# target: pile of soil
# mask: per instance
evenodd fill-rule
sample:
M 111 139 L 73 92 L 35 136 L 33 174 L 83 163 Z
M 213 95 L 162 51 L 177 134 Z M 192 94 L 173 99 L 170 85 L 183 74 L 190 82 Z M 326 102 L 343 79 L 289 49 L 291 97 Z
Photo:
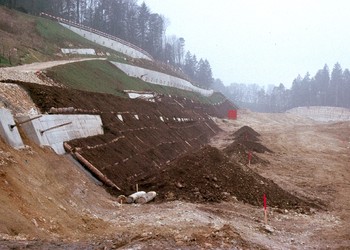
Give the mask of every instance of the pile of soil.
M 227 102 L 219 105 L 204 105 L 183 99 L 179 106 L 180 99 L 175 100 L 169 96 L 163 97 L 157 102 L 149 102 L 142 100 L 133 100 L 126 98 L 122 98 L 107 94 L 88 92 L 72 89 L 41 85 L 18 83 L 25 88 L 35 103 L 43 113 L 53 110 L 67 110 L 72 113 L 100 114 L 104 128 L 104 135 L 78 139 L 68 142 L 73 151 L 77 151 L 113 182 L 123 191 L 114 193 L 118 195 L 126 191 L 134 179 L 153 170 L 159 171 L 165 166 L 166 162 L 172 161 L 180 156 L 198 149 L 207 143 L 210 137 L 220 131 L 219 127 L 211 120 L 208 114 L 218 116 L 225 113 L 229 107 Z M 187 120 L 178 122 L 178 118 L 187 118 Z M 117 115 L 122 115 L 123 121 L 119 120 Z M 117 190 L 108 190 L 113 193 Z
M 253 153 L 266 153 L 264 152 L 274 153 L 261 143 L 260 137 L 261 135 L 249 126 L 243 126 L 231 135 L 235 141 L 229 145 L 223 150 L 225 154 L 229 156 L 230 158 L 240 162 L 244 164 L 247 164 L 249 160 L 249 154 L 251 154 L 251 164 L 259 163 L 264 164 L 269 163 L 265 160 L 262 159 L 257 155 Z
M 272 181 L 257 174 L 248 168 L 242 167 L 239 163 L 231 161 L 218 149 L 210 146 L 206 146 L 196 152 L 188 154 L 169 164 L 167 168 L 162 171 L 153 172 L 139 180 L 139 187 L 145 190 L 154 190 L 158 192 L 157 200 L 162 201 L 179 199 L 194 202 L 218 202 L 228 200 L 234 197 L 238 200 L 257 206 L 263 206 L 263 195 L 266 194 L 268 206 L 286 209 L 298 209 L 301 211 L 308 211 L 310 207 L 318 207 L 317 205 L 303 200 L 285 191 Z

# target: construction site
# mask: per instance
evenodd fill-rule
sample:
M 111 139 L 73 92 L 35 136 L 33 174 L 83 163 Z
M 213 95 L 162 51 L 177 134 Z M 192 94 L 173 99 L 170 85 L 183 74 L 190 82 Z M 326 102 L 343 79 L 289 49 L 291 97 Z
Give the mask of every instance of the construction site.
M 16 66 L 0 67 L 0 249 L 350 249 L 350 110 L 330 107 L 300 107 L 284 113 L 256 113 L 239 107 L 219 93 L 196 86 L 178 72 L 156 62 L 145 52 L 122 41 L 91 29 L 44 14 L 40 17 L 29 17 L 0 7 L 0 36 L 6 37 L 2 42 L 17 48 L 14 59 L 27 58 Z M 38 32 L 30 32 L 39 23 L 54 27 L 66 35 L 61 42 L 53 43 Z M 1 27 L 16 24 L 19 30 L 12 33 Z M 104 44 L 113 44 L 107 49 Z

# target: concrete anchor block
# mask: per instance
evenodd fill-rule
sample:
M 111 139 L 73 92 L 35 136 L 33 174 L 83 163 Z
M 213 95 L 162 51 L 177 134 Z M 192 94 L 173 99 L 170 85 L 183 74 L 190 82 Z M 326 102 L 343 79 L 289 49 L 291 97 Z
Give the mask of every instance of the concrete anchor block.
M 9 145 L 17 149 L 24 148 L 24 144 L 18 130 L 10 110 L 1 107 L 0 112 L 0 134 Z

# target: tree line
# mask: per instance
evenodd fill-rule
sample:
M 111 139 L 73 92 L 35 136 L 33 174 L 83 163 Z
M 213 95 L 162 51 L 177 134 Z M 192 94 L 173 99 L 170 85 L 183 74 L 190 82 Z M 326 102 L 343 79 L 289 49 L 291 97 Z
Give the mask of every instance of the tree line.
M 0 4 L 21 11 L 35 15 L 37 15 L 43 12 L 70 20 L 104 32 L 122 39 L 138 46 L 152 55 L 155 59 L 169 64 L 178 68 L 188 75 L 190 79 L 202 87 L 209 88 L 213 81 L 211 66 L 208 60 L 200 58 L 198 61 L 196 56 L 189 51 L 185 52 L 185 39 L 174 35 L 169 36 L 165 34 L 169 22 L 163 15 L 156 13 L 152 13 L 149 7 L 143 2 L 139 5 L 137 0 L 37 0 L 0 0 Z
M 240 106 L 261 112 L 283 112 L 294 107 L 309 106 L 329 106 L 350 108 L 350 71 L 347 69 L 343 70 L 340 64 L 336 63 L 331 72 L 327 64 L 312 77 L 308 71 L 303 78 L 299 75 L 293 80 L 291 88 L 287 89 L 282 83 L 278 86 L 269 86 L 267 89 L 256 84 L 240 84 L 234 83 L 228 86 L 224 86 L 220 80 L 216 79 L 213 86 L 215 89 L 225 93 L 228 98 L 235 102 Z

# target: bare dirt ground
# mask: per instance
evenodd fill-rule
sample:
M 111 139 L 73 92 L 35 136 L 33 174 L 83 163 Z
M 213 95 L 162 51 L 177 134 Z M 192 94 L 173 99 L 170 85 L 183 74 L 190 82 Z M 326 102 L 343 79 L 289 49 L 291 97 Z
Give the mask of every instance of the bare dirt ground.
M 26 141 L 30 147 L 20 151 L 14 150 L 0 141 L 0 201 L 0 249 L 24 248 L 41 249 L 197 249 L 349 249 L 350 243 L 349 179 L 350 123 L 321 124 L 289 114 L 259 114 L 248 112 L 240 112 L 238 121 L 216 120 L 223 131 L 212 139 L 211 144 L 221 149 L 231 143 L 230 134 L 244 125 L 248 125 L 261 134 L 261 141 L 275 153 L 258 154 L 261 159 L 269 160 L 269 164 L 252 164 L 251 168 L 263 176 L 272 180 L 288 191 L 306 199 L 323 201 L 326 205 L 325 210 L 315 209 L 306 214 L 292 210 L 269 208 L 268 215 L 268 227 L 264 224 L 263 208 L 246 204 L 233 199 L 219 203 L 194 203 L 179 201 L 149 203 L 145 205 L 121 205 L 101 187 L 94 183 L 88 175 L 68 159 L 57 156 L 48 149 L 38 147 Z

